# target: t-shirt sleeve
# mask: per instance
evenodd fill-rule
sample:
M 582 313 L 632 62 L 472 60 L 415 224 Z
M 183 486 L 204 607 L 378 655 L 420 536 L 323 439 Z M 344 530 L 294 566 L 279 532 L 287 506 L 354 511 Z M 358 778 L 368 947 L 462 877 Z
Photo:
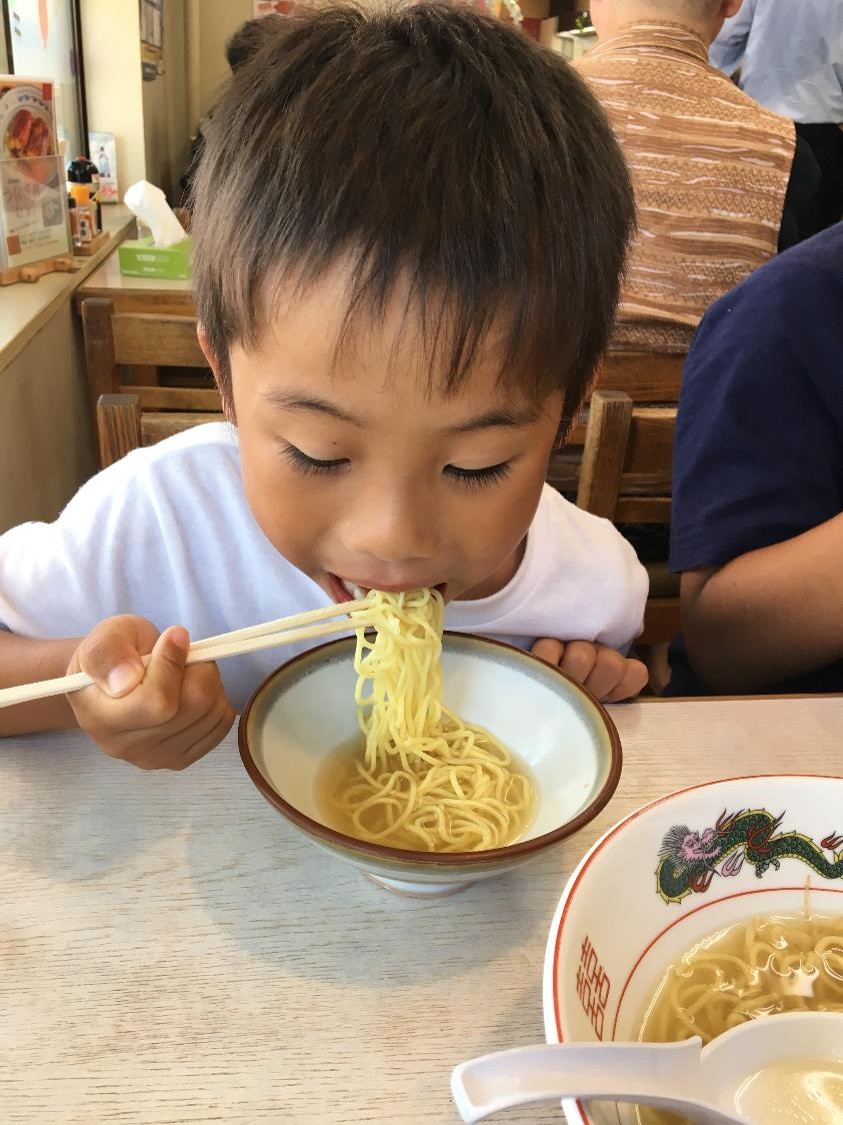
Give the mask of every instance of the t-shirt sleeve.
M 549 532 L 544 548 L 542 587 L 545 624 L 537 630 L 537 636 L 549 636 L 563 641 L 586 640 L 612 647 L 624 652 L 641 632 L 649 585 L 647 571 L 640 562 L 633 547 L 610 522 L 578 508 L 557 496 L 550 509 Z
M 721 566 L 744 553 L 792 538 L 840 513 L 841 507 L 839 398 L 843 285 L 840 278 L 789 256 L 802 253 L 802 246 L 769 264 L 715 304 L 703 319 L 691 347 L 684 372 L 675 445 L 670 563 L 672 571 Z
M 154 547 L 150 550 L 155 512 L 144 487 L 143 478 L 135 472 L 136 460 L 130 455 L 85 483 L 53 523 L 25 523 L 0 536 L 0 627 L 21 635 L 42 638 L 85 635 L 98 621 L 118 613 L 139 612 L 136 591 L 148 582 L 149 570 L 161 565 Z

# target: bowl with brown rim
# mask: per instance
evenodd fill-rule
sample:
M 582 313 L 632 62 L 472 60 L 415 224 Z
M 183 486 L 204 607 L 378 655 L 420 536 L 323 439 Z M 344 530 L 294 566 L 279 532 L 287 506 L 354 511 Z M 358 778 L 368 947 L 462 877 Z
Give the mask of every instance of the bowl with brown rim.
M 622 755 L 618 732 L 604 708 L 580 685 L 555 668 L 517 648 L 479 636 L 445 632 L 442 656 L 445 704 L 466 721 L 491 731 L 530 772 L 536 788 L 535 810 L 525 832 L 510 845 L 482 851 L 444 853 L 409 850 L 361 840 L 333 827 L 324 807 L 322 781 L 326 758 L 357 737 L 362 747 L 355 706 L 354 637 L 341 638 L 298 655 L 273 672 L 254 693 L 241 715 L 238 734 L 241 757 L 249 776 L 267 801 L 294 827 L 325 852 L 354 866 L 388 889 L 421 896 L 452 893 L 479 879 L 499 875 L 546 853 L 589 823 L 610 800 L 620 777 Z

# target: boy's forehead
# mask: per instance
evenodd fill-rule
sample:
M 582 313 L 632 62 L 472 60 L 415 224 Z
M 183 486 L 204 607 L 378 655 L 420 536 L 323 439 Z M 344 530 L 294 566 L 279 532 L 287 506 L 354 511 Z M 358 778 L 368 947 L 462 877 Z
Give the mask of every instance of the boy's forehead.
M 489 325 L 466 372 L 453 393 L 442 396 L 449 370 L 453 319 L 434 297 L 426 308 L 410 298 L 406 281 L 394 288 L 382 309 L 363 303 L 351 306 L 352 282 L 349 268 L 340 262 L 324 276 L 304 287 L 288 283 L 265 289 L 259 305 L 260 310 L 254 342 L 232 347 L 232 376 L 236 381 L 239 370 L 260 371 L 262 378 L 281 385 L 297 380 L 307 386 L 336 387 L 364 386 L 378 393 L 406 393 L 411 386 L 430 398 L 490 398 L 498 402 L 523 402 L 528 398 L 515 373 L 508 378 L 501 372 L 506 347 L 504 319 Z

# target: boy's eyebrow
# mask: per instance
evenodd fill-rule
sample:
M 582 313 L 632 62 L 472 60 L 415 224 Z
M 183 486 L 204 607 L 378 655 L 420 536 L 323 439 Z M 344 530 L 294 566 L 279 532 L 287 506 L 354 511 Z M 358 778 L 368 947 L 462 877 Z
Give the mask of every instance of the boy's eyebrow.
M 526 407 L 521 409 L 492 409 L 474 418 L 448 428 L 444 432 L 445 436 L 449 436 L 478 431 L 499 427 L 516 428 L 534 421 L 538 418 L 540 412 L 536 408 Z
M 342 421 L 362 428 L 366 424 L 359 418 L 336 405 L 318 397 L 293 391 L 283 391 L 276 389 L 271 389 L 261 392 L 262 397 L 271 404 L 282 409 L 305 410 L 322 413 Z
M 365 421 L 341 408 L 337 405 L 321 398 L 301 392 L 280 390 L 272 388 L 262 392 L 262 397 L 275 406 L 282 409 L 305 410 L 321 413 L 360 428 L 366 427 Z M 534 407 L 525 407 L 520 409 L 500 408 L 490 410 L 476 417 L 447 428 L 443 431 L 445 436 L 452 436 L 499 427 L 516 428 L 536 420 L 540 412 Z

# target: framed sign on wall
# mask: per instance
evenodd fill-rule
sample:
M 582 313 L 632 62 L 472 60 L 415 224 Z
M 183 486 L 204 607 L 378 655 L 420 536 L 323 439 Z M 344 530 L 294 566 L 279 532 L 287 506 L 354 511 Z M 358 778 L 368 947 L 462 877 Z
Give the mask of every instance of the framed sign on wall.
M 143 77 L 146 81 L 153 80 L 159 75 L 163 50 L 163 0 L 140 0 L 140 25 L 141 53 Z

